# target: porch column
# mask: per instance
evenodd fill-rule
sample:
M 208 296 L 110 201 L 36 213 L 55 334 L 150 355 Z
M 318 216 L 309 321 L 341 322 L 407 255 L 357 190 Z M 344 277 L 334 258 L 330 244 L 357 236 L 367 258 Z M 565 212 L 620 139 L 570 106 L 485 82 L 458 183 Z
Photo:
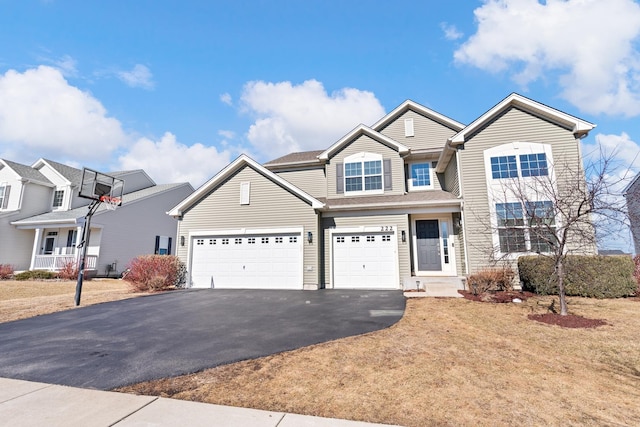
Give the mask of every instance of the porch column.
M 36 255 L 37 255 L 39 251 L 39 247 L 42 239 L 43 232 L 43 228 L 36 228 L 35 230 L 35 234 L 30 264 L 29 270 L 33 270 L 35 267 L 35 263 Z

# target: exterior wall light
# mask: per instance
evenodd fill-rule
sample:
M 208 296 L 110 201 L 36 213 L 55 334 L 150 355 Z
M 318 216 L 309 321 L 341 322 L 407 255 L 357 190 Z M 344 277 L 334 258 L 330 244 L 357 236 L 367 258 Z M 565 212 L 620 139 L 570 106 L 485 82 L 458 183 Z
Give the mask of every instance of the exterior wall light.
M 185 245 L 185 238 L 184 236 L 180 236 L 180 245 L 183 246 Z
M 310 230 L 307 234 L 307 237 L 308 243 L 312 243 L 313 241 L 313 236 L 311 231 Z
M 403 243 L 406 242 L 406 234 L 405 230 L 402 230 L 401 233 L 401 239 Z

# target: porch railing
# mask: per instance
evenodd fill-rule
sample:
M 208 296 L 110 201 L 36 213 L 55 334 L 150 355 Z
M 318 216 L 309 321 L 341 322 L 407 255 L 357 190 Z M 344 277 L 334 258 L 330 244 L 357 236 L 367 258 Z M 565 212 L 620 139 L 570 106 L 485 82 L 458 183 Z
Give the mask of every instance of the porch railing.
M 34 268 L 36 270 L 42 270 L 57 271 L 62 269 L 68 264 L 77 262 L 77 255 L 36 255 L 35 259 Z M 97 265 L 97 255 L 87 255 L 85 266 L 85 270 L 95 270 Z

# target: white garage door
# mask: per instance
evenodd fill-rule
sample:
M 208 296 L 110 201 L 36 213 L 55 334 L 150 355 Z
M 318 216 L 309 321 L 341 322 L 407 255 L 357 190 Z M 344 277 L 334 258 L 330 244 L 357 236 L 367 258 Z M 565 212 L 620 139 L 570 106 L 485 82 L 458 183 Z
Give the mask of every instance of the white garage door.
M 275 233 L 246 236 L 207 236 L 193 238 L 191 272 L 192 287 L 201 288 L 228 288 L 275 289 L 303 289 L 302 266 L 302 239 L 300 233 Z
M 333 280 L 334 288 L 397 289 L 399 281 L 397 271 L 396 240 L 393 232 L 371 233 L 333 233 Z

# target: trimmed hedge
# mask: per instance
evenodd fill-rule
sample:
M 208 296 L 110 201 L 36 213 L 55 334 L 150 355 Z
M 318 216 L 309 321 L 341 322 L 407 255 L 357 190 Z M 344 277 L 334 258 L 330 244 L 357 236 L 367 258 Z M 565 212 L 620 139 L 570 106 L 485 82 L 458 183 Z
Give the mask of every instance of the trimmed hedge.
M 635 266 L 630 256 L 590 256 L 570 255 L 565 258 L 565 291 L 567 296 L 577 296 L 597 298 L 619 298 L 635 295 L 637 284 L 633 276 Z M 518 270 L 523 290 L 545 295 L 558 295 L 556 279 L 551 280 L 554 268 L 552 259 L 542 256 L 523 256 L 518 259 Z
M 25 271 L 14 275 L 14 279 L 19 281 L 30 280 L 49 280 L 58 278 L 58 274 L 54 272 L 43 270 L 28 270 L 30 271 Z

